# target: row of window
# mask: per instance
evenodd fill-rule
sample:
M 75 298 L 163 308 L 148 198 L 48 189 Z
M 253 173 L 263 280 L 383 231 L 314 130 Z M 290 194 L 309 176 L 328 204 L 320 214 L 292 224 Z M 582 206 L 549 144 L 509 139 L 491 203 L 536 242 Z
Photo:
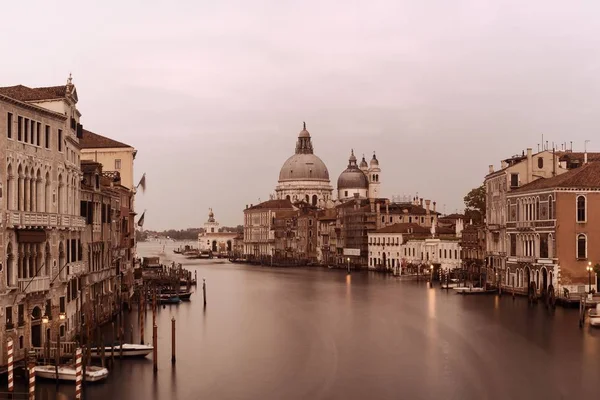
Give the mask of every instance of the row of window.
M 7 329 L 11 329 L 14 328 L 14 323 L 13 306 L 7 306 L 5 310 L 5 319 Z M 19 304 L 17 310 L 17 323 L 19 327 L 24 326 L 25 324 L 25 309 L 24 304 Z M 66 309 L 65 296 L 59 297 L 59 313 L 65 313 Z M 45 306 L 45 315 L 51 318 L 51 300 L 47 299 Z M 61 334 L 62 337 L 65 334 Z
M 538 197 L 533 201 L 517 201 L 516 213 L 511 215 L 513 220 L 520 221 L 522 216 L 523 221 L 530 221 L 546 219 L 551 220 L 555 218 L 554 211 L 554 201 L 552 196 L 549 196 L 548 201 L 548 216 L 540 214 L 540 201 Z M 576 222 L 583 223 L 587 222 L 587 201 L 585 195 L 579 195 L 576 199 Z M 508 206 L 510 215 L 510 209 L 511 205 L 509 202 Z
M 17 126 L 16 139 L 21 142 L 30 144 L 35 146 L 42 147 L 42 134 L 43 132 L 44 146 L 46 149 L 50 149 L 51 131 L 51 127 L 48 125 L 44 125 L 44 129 L 42 133 L 42 123 L 31 119 L 20 116 L 17 116 Z M 12 113 L 7 113 L 7 136 L 9 139 L 13 139 L 13 135 L 14 117 Z M 62 130 L 58 128 L 58 151 L 62 152 Z

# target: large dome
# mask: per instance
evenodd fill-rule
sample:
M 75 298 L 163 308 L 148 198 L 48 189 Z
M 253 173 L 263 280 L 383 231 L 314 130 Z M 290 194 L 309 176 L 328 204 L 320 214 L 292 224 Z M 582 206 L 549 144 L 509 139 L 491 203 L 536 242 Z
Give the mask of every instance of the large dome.
M 317 156 L 311 153 L 301 153 L 299 154 L 295 154 L 286 160 L 280 171 L 279 177 L 279 181 L 320 180 L 329 182 L 329 176 L 328 171 L 323 161 Z

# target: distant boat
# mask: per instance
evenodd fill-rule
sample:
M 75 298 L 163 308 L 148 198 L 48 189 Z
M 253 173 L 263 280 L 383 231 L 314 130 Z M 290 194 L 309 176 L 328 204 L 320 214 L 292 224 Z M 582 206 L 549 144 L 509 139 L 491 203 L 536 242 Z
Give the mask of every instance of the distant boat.
M 126 344 L 124 343 L 122 347 L 123 349 L 123 357 L 132 358 L 141 358 L 145 357 L 150 354 L 154 350 L 153 346 L 148 345 L 134 344 Z M 96 347 L 90 348 L 91 358 L 101 358 L 101 348 L 100 350 Z M 115 355 L 120 355 L 120 346 L 117 344 L 115 344 L 114 349 Z M 110 355 L 111 351 L 111 346 L 105 346 L 105 356 Z
M 108 377 L 108 370 L 105 368 L 97 366 L 87 366 L 85 378 L 87 382 L 94 382 L 103 380 Z M 40 365 L 35 367 L 35 375 L 40 378 L 56 380 L 57 375 L 56 372 L 56 367 L 53 365 Z M 58 367 L 58 380 L 75 382 L 76 378 L 76 371 L 74 366 L 70 365 L 63 365 Z
M 160 297 L 165 296 L 165 298 L 174 297 L 172 296 L 178 297 L 182 301 L 190 301 L 191 296 L 192 292 L 190 291 L 180 291 L 179 293 L 169 292 L 165 292 L 163 291 Z

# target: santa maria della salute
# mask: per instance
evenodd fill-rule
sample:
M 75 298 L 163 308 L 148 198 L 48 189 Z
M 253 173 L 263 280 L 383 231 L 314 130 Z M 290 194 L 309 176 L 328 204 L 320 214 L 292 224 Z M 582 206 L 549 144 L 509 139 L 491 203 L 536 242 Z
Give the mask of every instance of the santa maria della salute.
M 293 203 L 302 202 L 322 208 L 331 208 L 343 201 L 355 198 L 365 199 L 376 198 L 380 195 L 380 171 L 379 162 L 374 154 L 368 165 L 364 155 L 359 166 L 352 150 L 347 169 L 342 172 L 337 181 L 337 192 L 334 196 L 328 170 L 325 164 L 314 152 L 311 136 L 304 123 L 303 130 L 299 133 L 294 154 L 285 161 L 280 171 L 278 183 L 275 190 L 275 198 L 281 200 L 288 200 Z

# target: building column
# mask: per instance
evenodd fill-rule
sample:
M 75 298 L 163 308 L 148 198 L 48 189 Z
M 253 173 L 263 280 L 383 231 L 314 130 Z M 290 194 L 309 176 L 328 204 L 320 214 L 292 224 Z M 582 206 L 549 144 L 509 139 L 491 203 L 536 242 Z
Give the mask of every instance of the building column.
M 30 201 L 29 202 L 30 194 L 30 189 L 29 178 L 26 176 L 24 179 L 24 206 L 23 211 L 29 211 Z

